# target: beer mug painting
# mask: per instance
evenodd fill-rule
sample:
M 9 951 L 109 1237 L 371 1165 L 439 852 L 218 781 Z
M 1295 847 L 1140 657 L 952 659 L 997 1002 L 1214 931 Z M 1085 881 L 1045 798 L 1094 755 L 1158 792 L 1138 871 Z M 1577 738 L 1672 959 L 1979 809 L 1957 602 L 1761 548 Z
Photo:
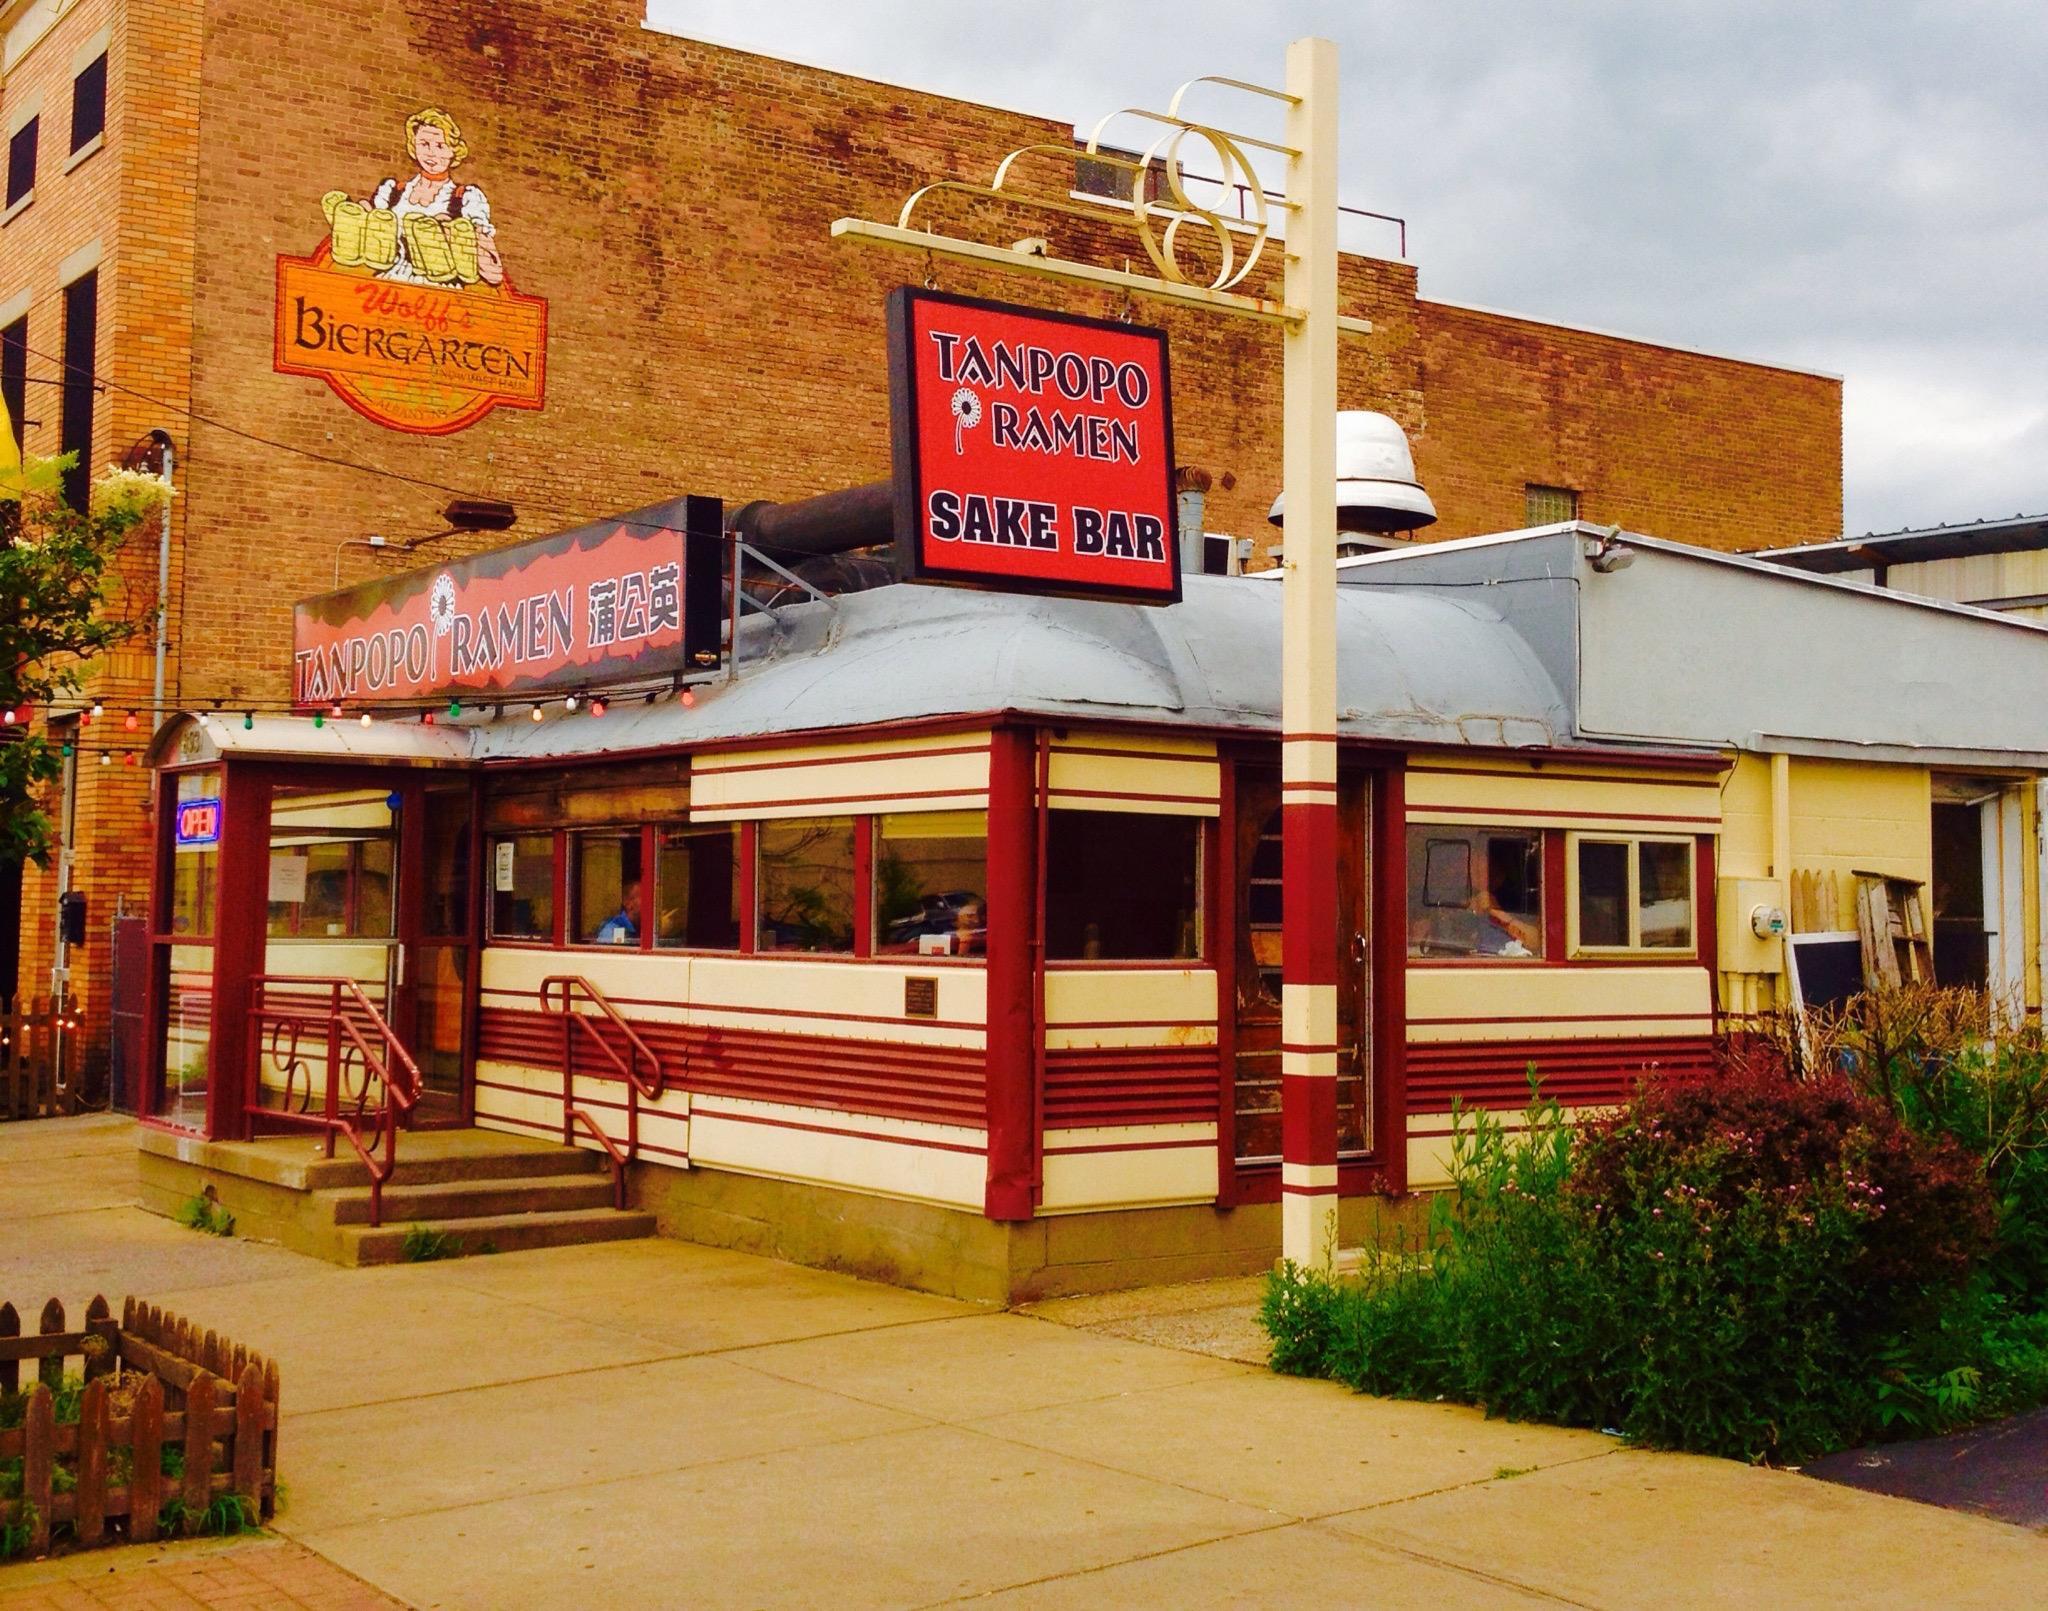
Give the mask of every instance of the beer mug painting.
M 279 372 L 323 378 L 358 413 L 392 429 L 435 435 L 465 429 L 499 406 L 534 409 L 544 405 L 546 301 L 514 290 L 509 282 L 489 199 L 482 187 L 457 175 L 472 153 L 455 117 L 440 106 L 425 106 L 404 119 L 403 167 L 365 189 L 333 188 L 319 198 L 328 240 L 309 257 L 280 256 L 274 366 Z
M 406 120 L 405 155 L 414 172 L 404 178 L 388 177 L 360 200 L 342 189 L 330 190 L 320 200 L 330 231 L 330 260 L 338 267 L 363 269 L 380 278 L 406 283 L 454 287 L 502 284 L 505 274 L 487 197 L 480 187 L 457 180 L 452 172 L 470 153 L 454 117 L 439 108 L 422 108 Z

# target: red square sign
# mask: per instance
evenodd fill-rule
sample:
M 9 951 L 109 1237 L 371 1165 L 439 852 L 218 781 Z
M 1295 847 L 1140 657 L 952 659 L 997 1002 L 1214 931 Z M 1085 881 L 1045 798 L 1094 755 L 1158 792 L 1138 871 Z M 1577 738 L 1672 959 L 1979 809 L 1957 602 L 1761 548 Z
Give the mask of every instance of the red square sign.
M 889 303 L 896 529 L 900 568 L 907 580 L 1166 604 L 1180 599 L 1168 358 L 1165 331 L 907 288 L 893 292 Z

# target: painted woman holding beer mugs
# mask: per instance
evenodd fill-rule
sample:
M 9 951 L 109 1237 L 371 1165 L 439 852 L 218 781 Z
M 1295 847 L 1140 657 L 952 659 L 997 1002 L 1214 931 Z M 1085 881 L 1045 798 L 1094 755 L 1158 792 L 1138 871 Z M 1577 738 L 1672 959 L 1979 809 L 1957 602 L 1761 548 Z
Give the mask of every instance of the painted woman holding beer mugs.
M 357 201 L 338 189 L 321 198 L 330 226 L 330 254 L 337 267 L 365 267 L 380 278 L 404 283 L 460 288 L 480 282 L 494 286 L 503 282 L 504 269 L 484 191 L 456 180 L 452 171 L 470 152 L 455 120 L 446 111 L 429 107 L 415 112 L 406 122 L 406 151 L 416 171 L 409 179 L 385 178 L 366 201 Z

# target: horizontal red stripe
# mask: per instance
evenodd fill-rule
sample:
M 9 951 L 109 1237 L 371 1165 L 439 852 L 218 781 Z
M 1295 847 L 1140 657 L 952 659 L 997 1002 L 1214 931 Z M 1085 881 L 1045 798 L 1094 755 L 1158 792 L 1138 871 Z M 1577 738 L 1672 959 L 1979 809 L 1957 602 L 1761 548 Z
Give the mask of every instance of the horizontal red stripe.
M 756 1006 L 693 1000 L 687 1004 L 692 1011 L 798 1018 L 850 1023 L 952 1028 L 978 1031 L 986 1027 L 977 1021 L 922 1018 L 829 1011 L 814 1009 Z M 538 991 L 485 986 L 480 995 L 525 1002 L 538 1002 Z M 608 998 L 619 1008 L 678 1005 L 674 1002 L 614 995 Z M 934 959 L 918 959 L 916 967 L 920 972 L 928 962 L 951 966 L 961 966 L 961 959 Z M 860 961 L 871 966 L 870 959 L 806 956 L 807 961 Z M 750 956 L 748 962 L 772 962 L 779 959 L 769 956 Z M 739 953 L 716 953 L 723 956 L 735 956 Z M 781 960 L 799 960 L 793 956 Z
M 1457 1097 L 1467 1105 L 1512 1110 L 1528 1105 L 1527 1068 L 1534 1063 L 1542 1094 L 1569 1106 L 1607 1105 L 1624 1100 L 1645 1073 L 1705 1074 L 1713 1068 L 1714 1048 L 1710 1036 L 1689 1036 L 1474 1043 L 1408 1043 L 1405 1053 L 1408 1112 L 1442 1111 Z
M 986 1148 L 907 1136 L 889 1135 L 720 1110 L 708 1110 L 700 1116 L 703 1120 L 719 1119 L 784 1129 L 854 1138 L 881 1143 L 980 1156 L 985 1156 Z
M 1203 805 L 1215 805 L 1218 797 L 1215 793 L 1200 795 L 1168 794 L 1152 791 L 1094 789 L 1055 784 L 1050 784 L 1047 791 L 1050 796 L 1119 800 L 1158 801 Z
M 1458 1017 L 1409 1017 L 1406 1022 L 1411 1025 L 1435 1025 L 1550 1022 L 1630 1022 L 1655 1021 L 1711 1022 L 1711 1012 L 1667 1013 L 1616 1012 L 1597 1014 L 1494 1013 L 1489 1015 Z
M 1051 1048 L 1046 1055 L 1044 1122 L 1047 1129 L 1155 1123 L 1214 1122 L 1218 1114 L 1219 1050 L 1214 1045 L 1194 1047 Z
M 1567 781 L 1616 784 L 1630 786 L 1661 785 L 1670 787 L 1705 788 L 1697 779 L 1661 777 L 1656 775 L 1605 775 L 1555 770 L 1545 766 L 1541 771 L 1515 771 L 1478 768 L 1449 768 L 1410 765 L 1407 777 L 1481 778 L 1527 782 Z
M 851 804 L 913 799 L 986 799 L 987 785 L 970 783 L 957 788 L 914 790 L 878 787 L 857 793 L 833 796 L 800 796 L 765 799 L 756 798 L 728 804 L 706 803 L 700 807 L 693 804 L 693 820 L 707 813 L 741 816 L 757 810 Z
M 1043 1150 L 1045 1156 L 1057 1156 L 1101 1154 L 1158 1150 L 1201 1150 L 1212 1153 L 1216 1145 L 1213 1138 L 1199 1137 L 1173 1140 L 1070 1146 L 1047 1146 Z

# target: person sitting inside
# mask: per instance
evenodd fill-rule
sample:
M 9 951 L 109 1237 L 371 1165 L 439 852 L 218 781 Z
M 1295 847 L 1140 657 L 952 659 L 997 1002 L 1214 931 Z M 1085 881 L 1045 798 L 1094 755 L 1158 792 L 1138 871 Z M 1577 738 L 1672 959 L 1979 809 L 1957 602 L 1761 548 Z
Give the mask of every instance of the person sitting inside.
M 601 924 L 594 936 L 597 944 L 635 945 L 638 941 L 639 914 L 641 902 L 641 886 L 639 880 L 629 878 L 624 883 L 619 910 Z
M 1542 938 L 1540 923 L 1508 911 L 1503 903 L 1508 896 L 1506 871 L 1497 866 L 1490 869 L 1489 883 L 1494 887 L 1476 890 L 1470 902 L 1470 910 L 1484 920 L 1480 925 L 1477 949 L 1479 955 L 1511 957 L 1534 957 L 1541 954 Z

